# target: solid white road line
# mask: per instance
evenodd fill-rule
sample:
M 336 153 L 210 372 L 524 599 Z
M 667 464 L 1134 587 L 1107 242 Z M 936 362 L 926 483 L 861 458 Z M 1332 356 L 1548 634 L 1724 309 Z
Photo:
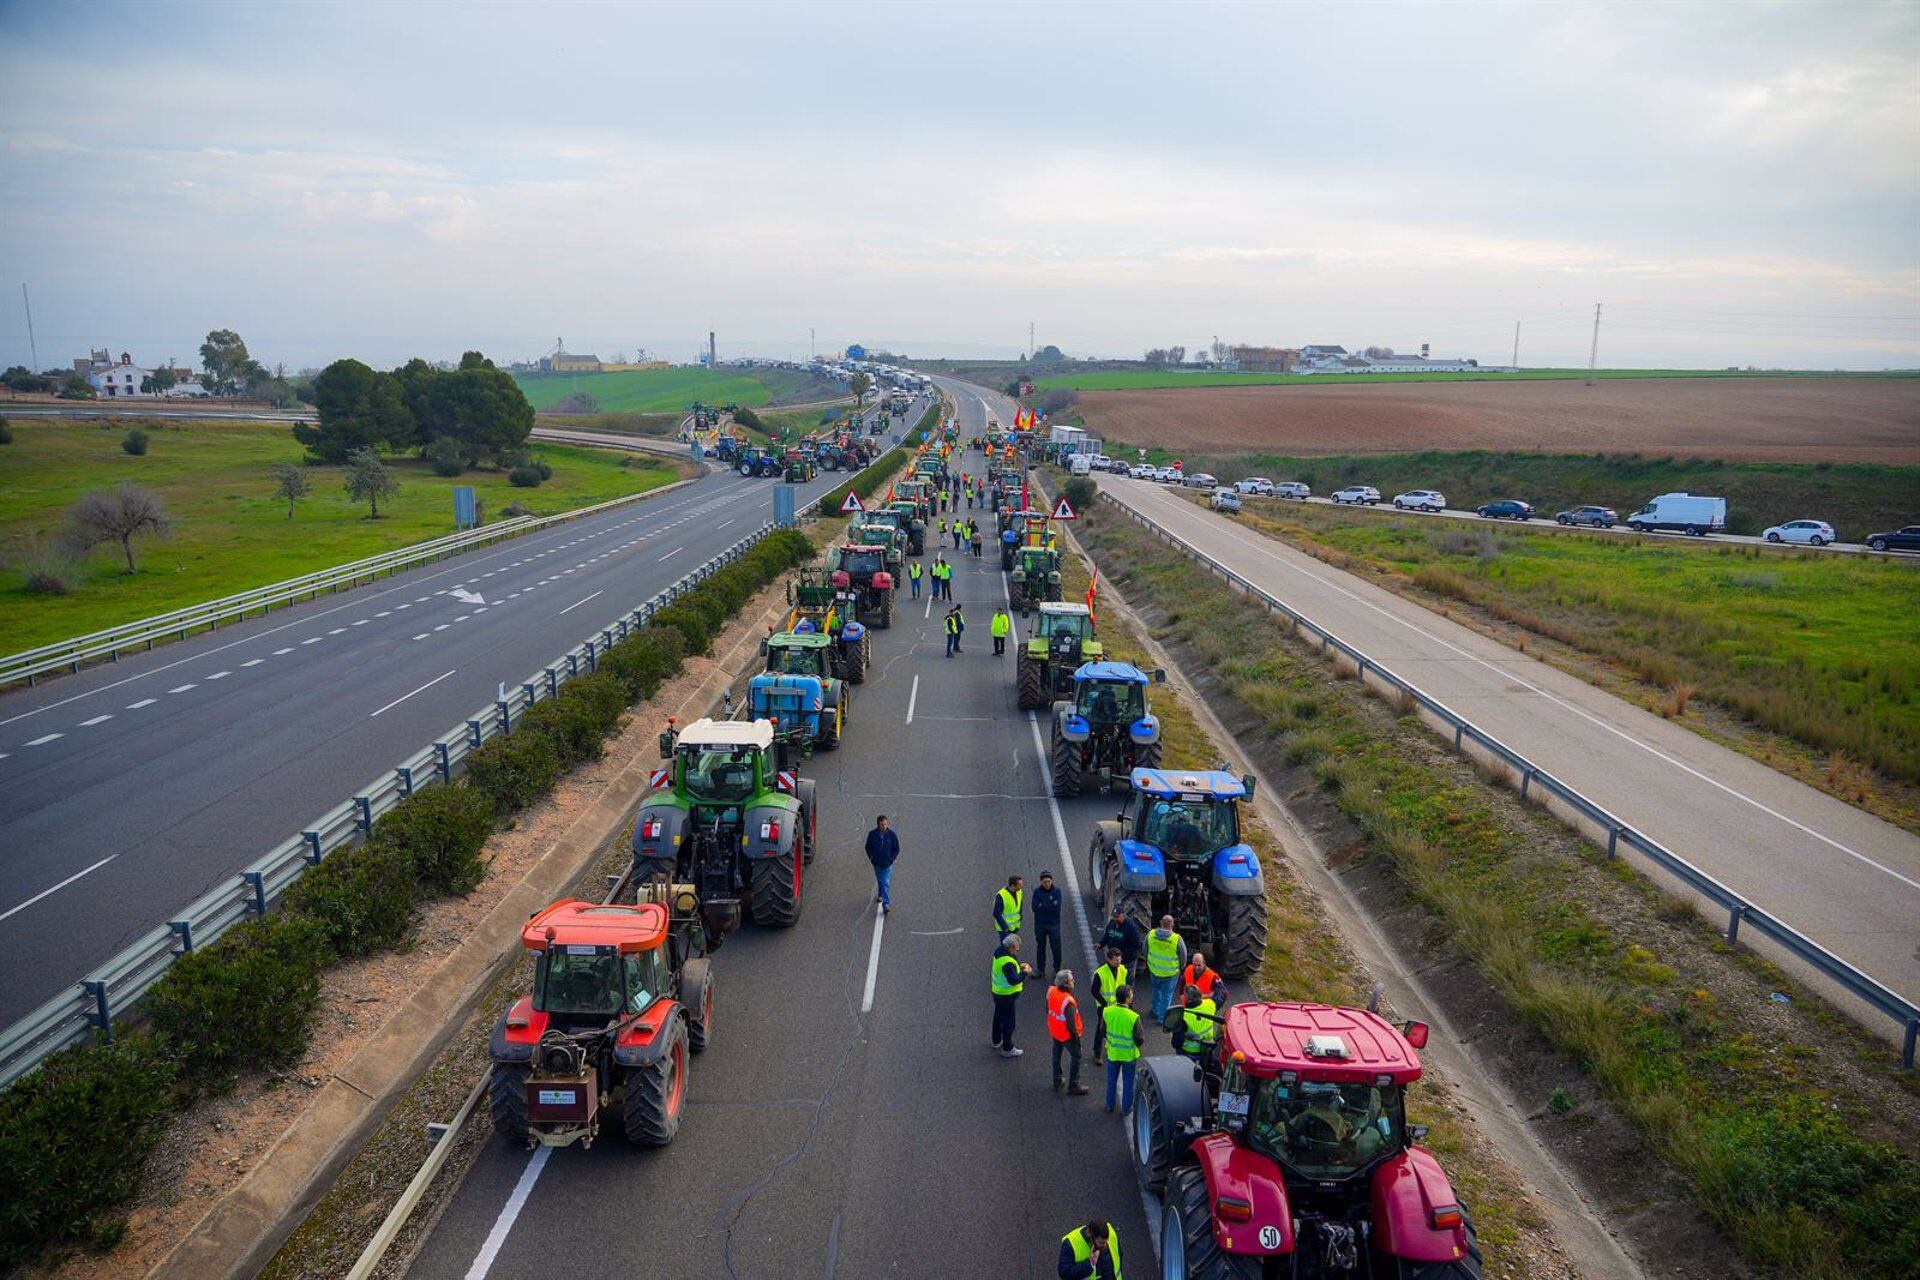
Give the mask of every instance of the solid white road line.
M 911 724 L 914 717 L 920 678 L 917 673 L 913 678 L 908 706 L 905 718 L 905 723 Z
M 61 889 L 71 884 L 117 858 L 118 854 L 112 854 L 71 876 L 0 914 L 0 922 L 29 907 Z
M 543 1144 L 534 1151 L 508 1199 L 495 1221 L 478 1254 L 466 1274 L 465 1280 L 485 1280 L 499 1252 L 539 1178 L 553 1149 Z
M 450 669 L 449 671 L 429 681 L 408 693 L 396 699 L 370 714 L 370 718 L 377 716 L 451 676 L 458 669 Z
M 879 903 L 874 905 L 874 925 L 861 1008 L 863 1014 L 871 1012 L 874 1000 L 886 913 L 880 909 Z
M 563 615 L 573 609 L 579 607 L 602 594 L 604 590 L 595 592 L 568 606 L 559 611 L 559 615 Z

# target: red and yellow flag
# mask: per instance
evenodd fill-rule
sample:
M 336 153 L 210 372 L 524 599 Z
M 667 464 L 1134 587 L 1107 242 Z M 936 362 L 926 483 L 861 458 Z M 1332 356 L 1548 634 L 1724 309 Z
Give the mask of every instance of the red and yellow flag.
M 1092 576 L 1085 597 L 1085 603 L 1089 611 L 1090 619 L 1094 619 L 1095 605 L 1095 598 L 1098 575 L 1098 569 L 1096 564 L 1093 568 Z

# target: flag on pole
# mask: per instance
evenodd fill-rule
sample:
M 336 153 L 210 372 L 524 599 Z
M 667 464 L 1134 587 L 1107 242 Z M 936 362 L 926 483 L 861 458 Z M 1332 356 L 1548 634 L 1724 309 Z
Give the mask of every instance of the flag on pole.
M 1085 603 L 1089 611 L 1090 621 L 1098 621 L 1094 618 L 1095 608 L 1095 598 L 1098 575 L 1098 569 L 1096 564 L 1093 568 L 1092 576 L 1085 597 Z

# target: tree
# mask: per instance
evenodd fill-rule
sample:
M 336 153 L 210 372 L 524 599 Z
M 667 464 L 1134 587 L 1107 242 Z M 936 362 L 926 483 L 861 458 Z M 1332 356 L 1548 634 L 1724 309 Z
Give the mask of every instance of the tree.
M 1038 364 L 1053 364 L 1065 362 L 1067 358 L 1056 345 L 1049 344 L 1040 348 L 1032 357 L 1032 362 Z
M 865 372 L 856 372 L 852 375 L 850 386 L 857 405 L 864 404 L 864 399 L 872 384 L 871 379 Z
M 266 375 L 264 370 L 252 359 L 244 341 L 237 333 L 229 329 L 210 331 L 200 349 L 203 366 L 206 373 L 205 384 L 209 393 L 218 396 L 236 396 L 242 387 Z
M 178 370 L 169 367 L 154 370 L 143 377 L 140 388 L 143 395 L 163 395 L 179 383 L 180 379 Z
M 377 372 L 357 360 L 335 360 L 313 380 L 318 424 L 296 423 L 291 430 L 316 461 L 342 464 L 355 450 L 382 447 L 405 447 L 414 441 L 414 421 L 402 393 L 402 388 L 396 376 Z
M 1178 365 L 1184 363 L 1186 355 L 1186 347 L 1176 345 L 1167 350 L 1169 364 Z
M 1231 355 L 1231 349 L 1228 344 L 1215 339 L 1211 345 L 1211 353 L 1216 364 L 1225 364 Z
M 1147 350 L 1144 354 L 1144 362 L 1150 366 L 1157 367 L 1163 367 L 1169 362 L 1170 352 L 1164 348 L 1154 348 Z
M 278 500 L 285 500 L 288 504 L 288 520 L 293 519 L 296 500 L 307 496 L 311 491 L 311 483 L 301 467 L 291 463 L 274 463 L 270 472 L 275 484 L 274 496 Z
M 348 456 L 345 487 L 351 499 L 357 501 L 365 500 L 370 502 L 370 518 L 379 519 L 378 500 L 399 491 L 399 484 L 385 467 L 376 452 L 370 447 L 355 448 Z
M 449 436 L 440 436 L 426 449 L 425 454 L 435 474 L 449 478 L 459 476 L 465 470 L 466 462 L 462 455 L 460 442 Z
M 95 398 L 95 391 L 85 377 L 77 371 L 68 371 L 63 377 L 58 398 L 72 400 L 83 400 Z
M 1393 348 L 1389 346 L 1368 346 L 1364 351 L 1365 356 L 1372 359 L 1381 359 L 1393 357 L 1395 353 Z
M 412 442 L 425 449 L 443 435 L 458 441 L 464 459 L 470 464 L 493 463 L 525 445 L 534 423 L 534 410 L 510 375 L 500 370 L 479 351 L 467 351 L 455 371 L 438 370 L 418 357 L 393 372 L 413 421 Z
M 112 490 L 94 490 L 83 495 L 68 512 L 68 541 L 79 550 L 88 550 L 108 542 L 116 542 L 121 546 L 129 575 L 137 571 L 132 546 L 133 539 L 140 536 L 164 536 L 172 530 L 160 495 L 145 487 L 123 483 Z

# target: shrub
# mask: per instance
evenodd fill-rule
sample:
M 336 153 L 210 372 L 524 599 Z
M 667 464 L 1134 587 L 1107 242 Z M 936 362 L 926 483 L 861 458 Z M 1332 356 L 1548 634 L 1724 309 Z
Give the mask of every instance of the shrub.
M 652 619 L 652 625 L 676 630 L 681 637 L 687 653 L 691 655 L 704 655 L 708 653 L 717 630 L 717 622 L 696 596 L 688 595 L 660 610 Z
M 314 919 L 285 914 L 241 924 L 218 941 L 181 957 L 148 993 L 145 1003 L 154 1031 L 177 1057 L 184 1081 L 199 1089 L 217 1089 L 241 1069 L 285 1066 L 303 1053 L 319 999 L 321 972 L 329 958 L 325 928 Z
M 30 593 L 56 596 L 69 594 L 79 581 L 77 560 L 71 547 L 63 541 L 56 539 L 43 541 L 37 534 L 31 534 L 21 562 L 23 588 Z
M 506 505 L 500 513 L 502 519 L 516 518 L 532 514 L 530 509 L 523 503 L 516 500 Z
M 652 696 L 664 681 L 680 669 L 686 653 L 685 641 L 678 631 L 656 626 L 647 626 L 609 649 L 600 659 L 600 672 L 622 683 L 628 702 L 636 703 Z
M 529 708 L 523 715 L 518 732 L 543 735 L 549 740 L 563 769 L 602 755 L 602 741 L 612 728 L 624 706 L 624 688 L 610 676 L 590 675 L 564 685 L 558 696 Z
M 540 468 L 532 465 L 521 465 L 513 468 L 509 474 L 509 483 L 515 487 L 528 488 L 538 487 L 546 478 L 542 473 Z
M 143 456 L 147 453 L 150 439 L 149 434 L 137 428 L 128 432 L 121 442 L 123 450 L 129 455 L 138 456 Z
M 467 779 L 491 802 L 495 814 L 505 814 L 526 806 L 551 790 L 561 773 L 561 764 L 550 741 L 539 733 L 512 733 L 493 739 L 467 757 Z
M 1083 476 L 1075 476 L 1067 480 L 1062 487 L 1063 494 L 1076 512 L 1088 511 L 1092 508 L 1097 490 L 1090 478 Z
M 418 883 L 434 893 L 469 894 L 485 876 L 484 846 L 494 824 L 491 799 L 469 782 L 460 781 L 414 793 L 381 818 L 375 828 L 375 840 L 407 854 Z
M 11 428 L 4 416 L 0 416 L 0 445 L 12 444 L 14 438 Z
M 0 1268 L 31 1261 L 48 1246 L 111 1247 L 119 1238 L 125 1219 L 114 1209 L 139 1191 L 146 1159 L 164 1134 L 176 1099 L 174 1062 L 150 1036 L 123 1033 L 115 1044 L 86 1043 L 51 1056 L 38 1069 L 0 1093 Z
M 340 958 L 352 958 L 398 947 L 406 938 L 413 924 L 416 895 L 413 863 L 406 850 L 395 848 L 377 839 L 366 844 L 336 851 L 300 879 L 285 896 L 285 911 L 320 925 L 331 953 Z
M 443 435 L 436 438 L 425 452 L 435 474 L 444 477 L 455 477 L 461 475 L 466 468 L 466 460 L 462 455 L 459 442 L 452 437 Z

